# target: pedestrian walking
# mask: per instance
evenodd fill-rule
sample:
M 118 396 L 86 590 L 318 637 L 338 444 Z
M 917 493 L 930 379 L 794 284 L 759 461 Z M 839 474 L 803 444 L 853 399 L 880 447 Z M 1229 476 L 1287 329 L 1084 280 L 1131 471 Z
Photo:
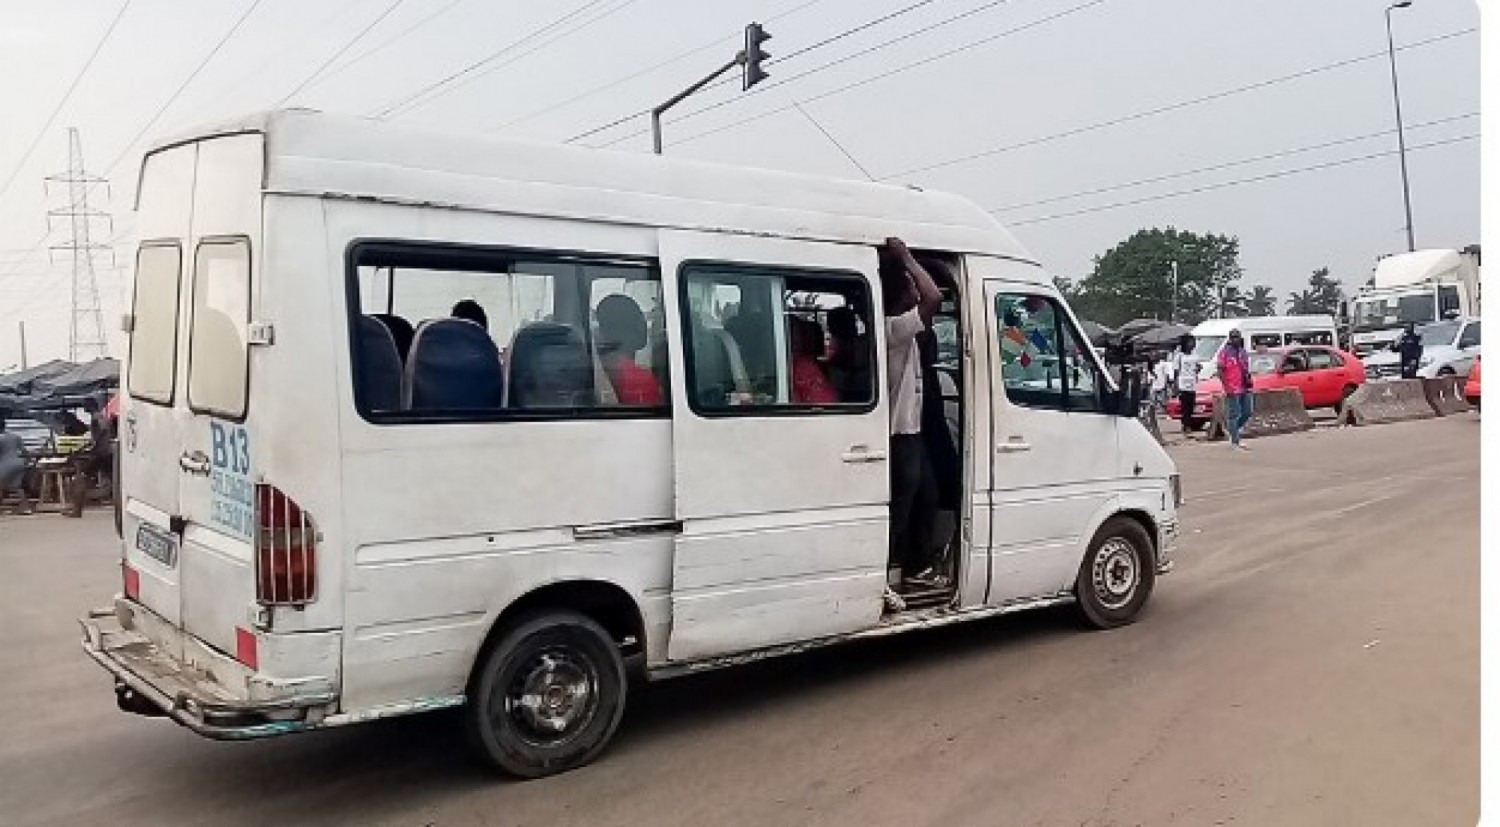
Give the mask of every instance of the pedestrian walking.
M 1229 433 L 1231 450 L 1249 451 L 1241 442 L 1241 431 L 1252 417 L 1254 404 L 1253 381 L 1249 365 L 1249 355 L 1245 348 L 1241 331 L 1234 329 L 1229 334 L 1227 342 L 1221 350 L 1217 360 L 1218 373 L 1224 390 L 1226 405 L 1226 427 Z
M 1172 362 L 1175 379 L 1175 387 L 1181 409 L 1180 416 L 1182 431 L 1185 434 L 1195 429 L 1197 422 L 1195 416 L 1196 392 L 1201 370 L 1201 362 L 1193 353 L 1197 341 L 1190 335 L 1184 334 L 1179 341 L 1177 349 L 1172 355 Z

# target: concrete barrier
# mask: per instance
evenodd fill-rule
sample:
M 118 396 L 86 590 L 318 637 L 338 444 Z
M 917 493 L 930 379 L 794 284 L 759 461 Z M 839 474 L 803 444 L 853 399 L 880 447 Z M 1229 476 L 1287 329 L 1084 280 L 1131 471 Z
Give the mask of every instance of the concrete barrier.
M 1314 422 L 1304 406 L 1301 392 L 1296 389 L 1255 391 L 1252 417 L 1241 432 L 1242 438 L 1254 438 L 1271 435 L 1308 431 L 1314 429 Z M 1213 406 L 1207 437 L 1211 442 L 1228 438 L 1227 419 L 1227 403 L 1224 395 L 1216 395 L 1213 400 Z
M 1437 415 L 1429 403 L 1422 379 L 1401 379 L 1392 381 L 1372 382 L 1361 385 L 1344 402 L 1340 422 L 1345 425 L 1365 425 L 1432 418 Z
M 1463 386 L 1464 380 L 1452 375 L 1422 380 L 1426 399 L 1436 416 L 1445 416 L 1467 412 L 1472 409 L 1464 396 Z

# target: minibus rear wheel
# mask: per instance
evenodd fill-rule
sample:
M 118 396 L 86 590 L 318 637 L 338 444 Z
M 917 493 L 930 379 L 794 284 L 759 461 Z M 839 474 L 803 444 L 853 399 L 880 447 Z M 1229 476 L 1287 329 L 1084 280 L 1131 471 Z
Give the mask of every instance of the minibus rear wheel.
M 1077 602 L 1084 621 L 1091 626 L 1100 629 L 1114 628 L 1132 622 L 1147 601 L 1154 586 L 1155 568 L 1153 547 L 1150 536 L 1140 523 L 1127 517 L 1117 516 L 1106 521 L 1096 534 L 1082 563 L 1075 585 Z
M 514 623 L 488 651 L 471 685 L 465 712 L 465 732 L 481 758 L 515 776 L 535 778 L 563 772 L 588 763 L 605 747 L 619 725 L 627 697 L 627 673 L 615 642 L 601 625 L 581 614 L 564 610 L 525 616 Z

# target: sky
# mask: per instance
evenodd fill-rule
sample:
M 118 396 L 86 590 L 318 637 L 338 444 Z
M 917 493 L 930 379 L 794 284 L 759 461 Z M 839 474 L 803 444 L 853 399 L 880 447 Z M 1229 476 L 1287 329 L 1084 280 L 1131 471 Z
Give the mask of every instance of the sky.
M 71 257 L 49 247 L 70 241 L 70 226 L 45 214 L 66 205 L 64 190 L 43 180 L 68 168 L 68 126 L 79 129 L 85 169 L 110 181 L 91 190 L 90 205 L 110 215 L 89 225 L 93 239 L 113 248 L 95 258 L 106 332 L 117 356 L 122 298 L 128 291 L 132 200 L 141 152 L 153 137 L 276 105 L 303 106 L 437 128 L 650 152 L 644 115 L 584 136 L 595 128 L 652 107 L 733 56 L 746 23 L 759 20 L 771 34 L 769 80 L 746 94 L 735 79 L 688 99 L 665 118 L 668 155 L 952 190 L 991 210 L 1055 274 L 1081 279 L 1099 255 L 1141 228 L 1167 226 L 1239 237 L 1246 285 L 1269 284 L 1282 299 L 1323 265 L 1352 289 L 1367 278 L 1378 256 L 1406 247 L 1383 0 L 1259 0 L 1251 4 L 1186 0 L 573 0 L 128 0 L 0 0 L 0 372 L 21 361 L 18 322 L 24 322 L 30 363 L 68 356 Z M 1417 247 L 1459 247 L 1479 241 L 1479 11 L 1470 0 L 1419 0 L 1392 13 Z

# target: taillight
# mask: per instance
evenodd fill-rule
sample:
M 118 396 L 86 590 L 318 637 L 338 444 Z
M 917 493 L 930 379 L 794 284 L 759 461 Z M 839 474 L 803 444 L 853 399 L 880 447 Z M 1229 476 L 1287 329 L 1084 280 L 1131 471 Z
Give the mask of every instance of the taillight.
M 255 549 L 257 602 L 267 605 L 300 605 L 313 601 L 316 589 L 316 550 L 317 532 L 310 517 L 290 498 L 270 484 L 256 483 L 256 526 Z
M 122 568 L 123 590 L 126 597 L 132 600 L 139 600 L 140 594 L 140 576 L 139 571 L 128 565 L 122 563 Z

